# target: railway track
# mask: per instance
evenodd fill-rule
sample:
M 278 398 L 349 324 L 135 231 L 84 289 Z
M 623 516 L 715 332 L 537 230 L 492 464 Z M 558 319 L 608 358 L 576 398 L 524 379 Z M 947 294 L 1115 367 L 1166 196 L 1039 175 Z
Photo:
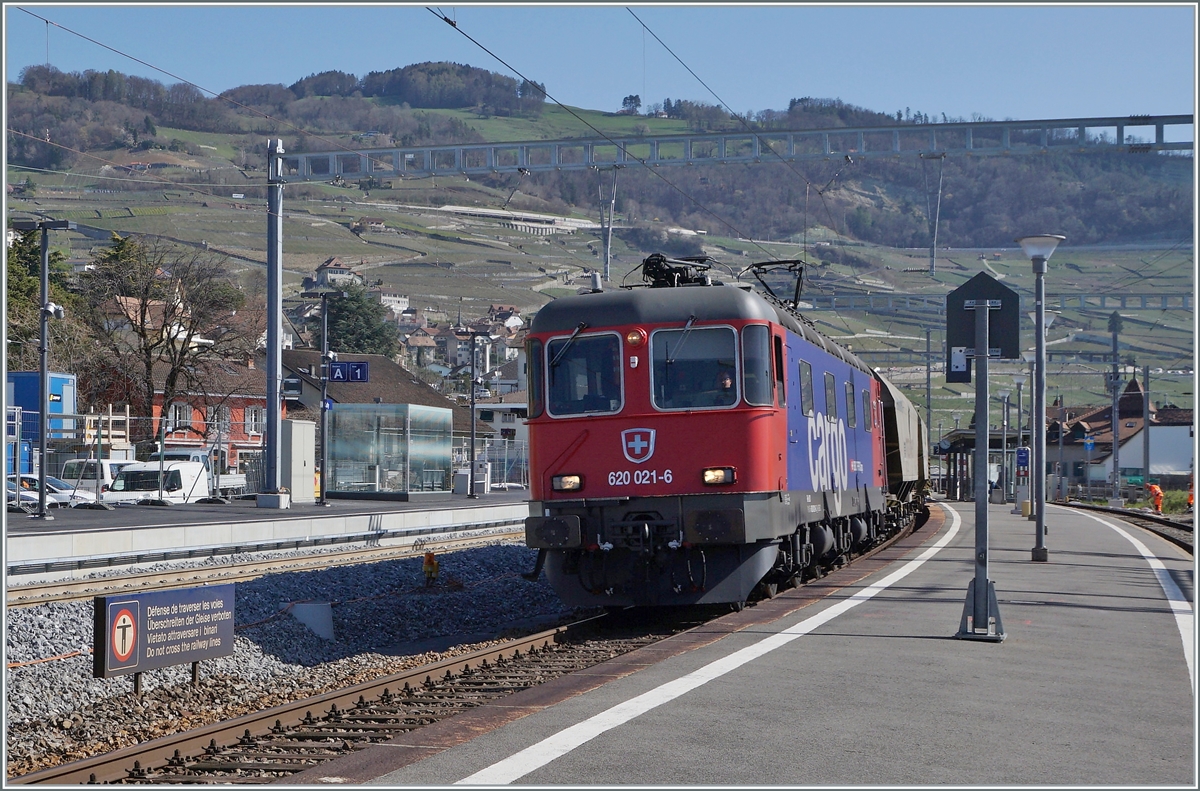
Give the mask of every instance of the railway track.
M 1194 555 L 1194 525 L 1191 519 L 1175 519 L 1139 511 L 1092 505 L 1074 502 L 1068 502 L 1067 507 L 1110 514 L 1150 531 L 1185 550 Z
M 6 592 L 6 607 L 30 606 L 83 599 L 135 589 L 141 591 L 186 587 L 217 581 L 222 582 L 248 581 L 270 573 L 320 570 L 336 566 L 375 562 L 419 556 L 427 551 L 442 552 L 455 551 L 498 541 L 521 540 L 524 536 L 524 527 L 451 538 L 432 539 L 423 537 L 403 546 L 367 547 L 311 555 L 249 561 L 229 564 L 117 575 L 78 580 L 68 580 L 9 587 Z
M 370 744 L 385 741 L 520 690 L 587 668 L 656 641 L 679 629 L 599 629 L 606 616 L 599 616 L 433 664 L 194 730 L 162 738 L 110 753 L 8 779 L 13 785 L 111 783 L 162 784 L 199 783 L 271 783 Z
M 712 608 L 685 608 L 664 620 L 660 612 L 640 617 L 637 611 L 590 618 L 344 688 L 92 757 L 8 778 L 12 785 L 112 783 L 154 784 L 273 783 L 374 743 L 383 742 L 496 699 L 593 666 L 704 623 L 718 615 Z M 919 520 L 851 561 L 872 557 L 914 531 Z

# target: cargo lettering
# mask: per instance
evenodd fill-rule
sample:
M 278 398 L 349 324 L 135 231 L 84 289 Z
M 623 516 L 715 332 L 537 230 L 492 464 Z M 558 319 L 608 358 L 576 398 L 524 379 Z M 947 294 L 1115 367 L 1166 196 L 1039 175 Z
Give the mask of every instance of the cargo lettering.
M 849 464 L 845 423 L 842 419 L 828 420 L 823 413 L 817 412 L 814 418 L 808 421 L 809 457 L 809 470 L 813 488 L 817 490 L 845 490 L 848 485 Z

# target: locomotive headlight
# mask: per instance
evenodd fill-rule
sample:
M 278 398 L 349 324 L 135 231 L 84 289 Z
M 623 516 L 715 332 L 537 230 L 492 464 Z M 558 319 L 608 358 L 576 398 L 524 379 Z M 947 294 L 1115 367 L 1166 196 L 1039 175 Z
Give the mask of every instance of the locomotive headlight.
M 645 331 L 639 328 L 629 331 L 625 337 L 627 344 L 632 347 L 638 347 L 644 344 L 646 341 L 647 336 Z
M 731 484 L 736 482 L 736 475 L 735 468 L 731 467 L 716 467 L 703 469 L 703 481 L 705 485 L 712 485 Z
M 556 491 L 576 491 L 582 489 L 583 481 L 583 476 L 576 474 L 570 475 L 561 475 L 552 477 L 552 489 Z

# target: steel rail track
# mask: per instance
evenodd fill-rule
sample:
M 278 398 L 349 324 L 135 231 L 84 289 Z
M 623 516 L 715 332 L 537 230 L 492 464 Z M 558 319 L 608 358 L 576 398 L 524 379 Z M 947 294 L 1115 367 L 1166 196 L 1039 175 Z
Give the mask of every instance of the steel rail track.
M 168 736 L 106 754 L 8 779 L 13 785 L 133 782 L 155 783 L 206 782 L 197 772 L 216 772 L 227 776 L 214 782 L 267 782 L 340 755 L 358 743 L 384 740 L 519 689 L 590 665 L 577 662 L 554 662 L 558 658 L 569 659 L 566 652 L 555 650 L 570 632 L 598 619 L 591 618 L 446 660 L 183 733 Z M 492 673 L 494 694 L 484 697 L 481 685 L 473 680 Z M 616 654 L 613 648 L 592 656 L 594 665 Z M 272 773 L 252 778 L 228 774 L 248 771 Z M 288 740 L 299 755 L 281 752 Z M 474 684 L 474 694 L 463 698 L 461 692 Z M 627 651 L 650 641 L 630 641 Z
M 223 582 L 247 581 L 270 573 L 321 570 L 330 567 L 413 557 L 428 551 L 452 551 L 501 540 L 514 540 L 524 537 L 524 528 L 478 535 L 432 539 L 428 536 L 420 536 L 410 543 L 384 547 L 370 547 L 304 556 L 248 561 L 220 566 L 190 568 L 168 571 L 146 572 L 81 580 L 68 580 L 9 587 L 6 592 L 6 607 L 19 607 L 92 598 L 96 596 L 136 589 L 143 591 L 186 587 L 216 580 Z
M 1082 510 L 1101 512 L 1119 517 L 1153 533 L 1185 550 L 1190 554 L 1194 554 L 1194 524 L 1140 511 L 1100 506 L 1074 502 L 1059 505 Z
M 250 714 L 108 753 L 7 779 L 12 785 L 112 783 L 158 784 L 269 783 L 307 769 L 374 742 L 384 741 L 492 700 L 555 678 L 582 670 L 664 638 L 681 629 L 641 627 L 633 636 L 623 635 L 584 641 L 580 633 L 602 623 L 607 616 L 597 616 L 463 655 Z M 879 544 L 851 558 L 850 562 L 871 557 L 912 533 L 924 521 L 919 516 Z

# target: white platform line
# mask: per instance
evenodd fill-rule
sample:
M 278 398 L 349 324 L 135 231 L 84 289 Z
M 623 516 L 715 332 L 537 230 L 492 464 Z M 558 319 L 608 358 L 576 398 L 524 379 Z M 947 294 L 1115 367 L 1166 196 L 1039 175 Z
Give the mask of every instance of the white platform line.
M 736 669 L 812 631 L 878 594 L 913 572 L 947 545 L 957 533 L 962 521 L 954 508 L 940 504 L 951 516 L 951 528 L 936 543 L 893 573 L 819 613 L 781 632 L 761 640 L 686 675 L 657 687 L 583 721 L 459 781 L 455 785 L 499 785 L 511 783 L 584 744 L 599 735 Z
M 1175 622 L 1181 638 L 1190 681 L 1190 687 L 1195 698 L 1194 645 L 1195 641 L 1193 608 L 1164 565 L 1140 540 L 1121 527 L 1107 520 L 1093 514 L 1072 509 L 1064 509 L 1090 518 L 1114 530 L 1130 542 L 1146 561 L 1153 571 L 1165 595 L 1174 616 Z

